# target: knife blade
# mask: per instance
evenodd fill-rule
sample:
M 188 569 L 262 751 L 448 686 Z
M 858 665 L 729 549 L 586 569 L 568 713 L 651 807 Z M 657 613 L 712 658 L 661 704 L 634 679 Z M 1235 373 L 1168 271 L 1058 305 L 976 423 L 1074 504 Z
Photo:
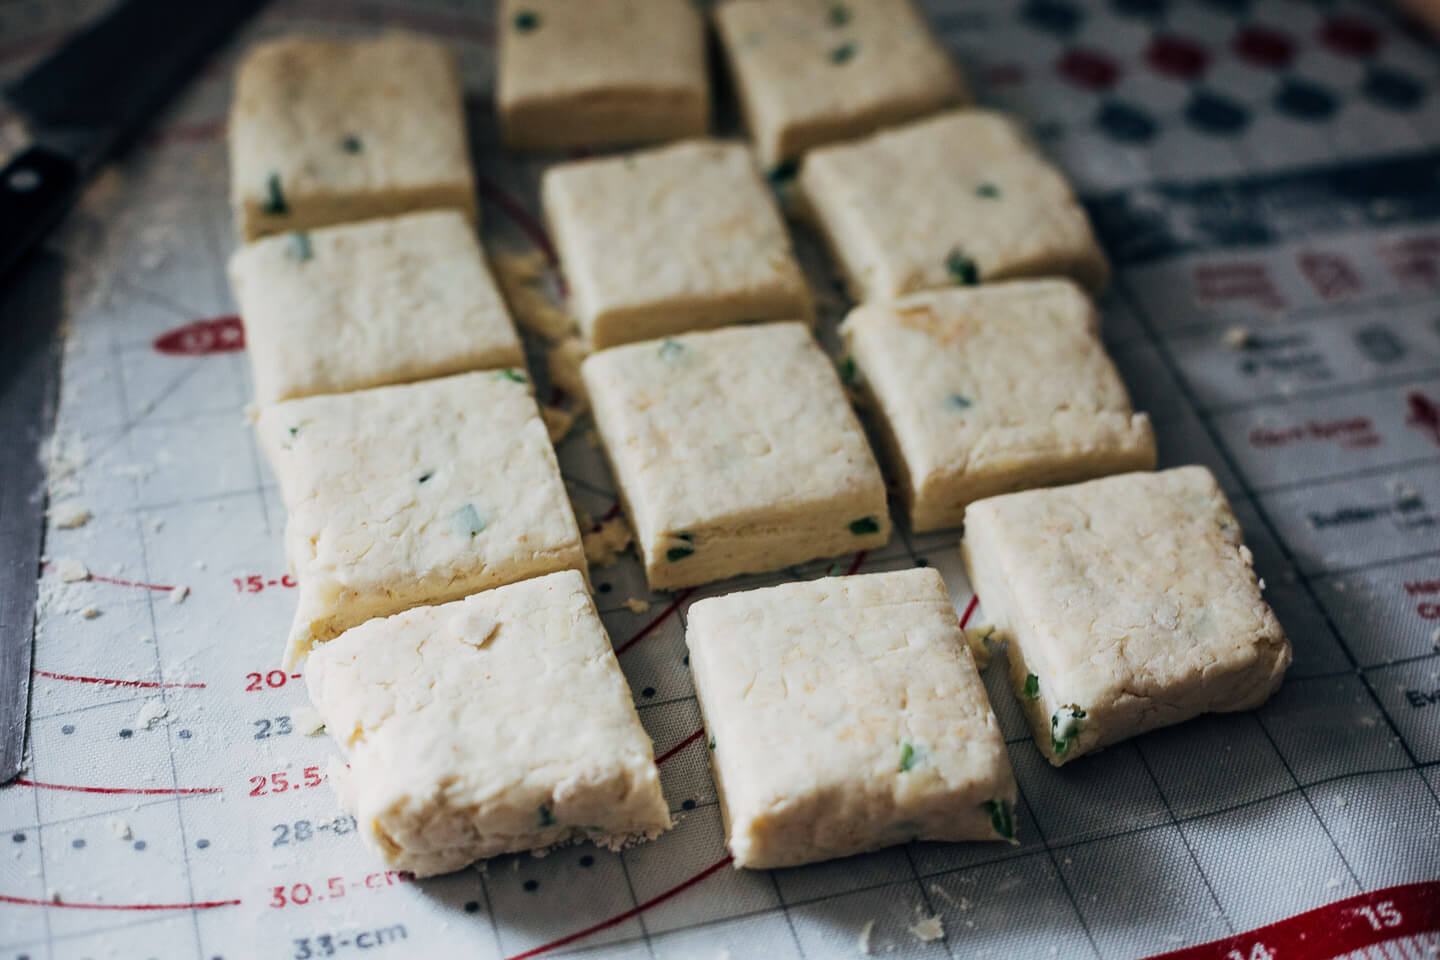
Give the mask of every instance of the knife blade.
M 257 0 L 128 0 L 79 32 L 5 91 L 5 97 L 24 120 L 33 142 L 0 170 L 0 279 L 70 209 L 84 180 L 131 139 L 220 43 L 265 1 Z
M 82 30 L 3 93 L 25 122 L 29 143 L 0 170 L 0 282 L 73 205 L 86 179 L 130 140 L 218 45 L 264 2 L 259 0 L 128 0 Z M 62 264 L 58 257 L 39 256 L 0 293 L 0 331 L 7 345 L 0 357 L 0 463 L 0 553 L 6 559 L 0 579 L 0 783 L 10 782 L 21 771 L 26 732 L 34 622 L 35 583 L 43 542 L 43 478 L 38 455 L 42 439 L 49 430 L 58 379 L 55 332 Z

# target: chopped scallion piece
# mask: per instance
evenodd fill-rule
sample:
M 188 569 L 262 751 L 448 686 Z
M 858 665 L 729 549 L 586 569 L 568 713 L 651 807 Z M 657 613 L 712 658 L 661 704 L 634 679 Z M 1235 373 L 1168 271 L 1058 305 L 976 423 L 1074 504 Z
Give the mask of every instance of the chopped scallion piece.
M 994 184 L 988 183 L 981 183 L 975 189 L 975 194 L 979 197 L 989 199 L 994 199 L 999 197 L 1001 192 Z
M 842 65 L 849 62 L 854 58 L 856 51 L 855 45 L 846 43 L 840 46 L 831 51 L 829 59 L 833 64 Z
M 847 355 L 842 359 L 838 365 L 838 371 L 842 382 L 848 385 L 853 384 L 856 380 L 858 375 L 858 371 L 856 362 L 852 356 Z
M 515 15 L 513 22 L 516 29 L 521 32 L 530 32 L 536 29 L 540 26 L 541 20 L 540 15 L 532 11 L 521 11 Z
M 341 140 L 341 147 L 346 153 L 357 154 L 363 151 L 363 143 L 360 138 L 354 135 L 348 135 Z
M 1078 707 L 1073 706 L 1063 706 L 1052 715 L 1052 750 L 1058 756 L 1063 756 L 1081 732 L 1081 725 L 1079 721 L 1086 717 L 1086 712 Z
M 453 525 L 457 534 L 467 537 L 473 537 L 485 529 L 487 525 L 486 521 L 478 512 L 473 504 L 467 504 L 454 513 Z
M 687 546 L 676 546 L 668 549 L 666 553 L 667 562 L 676 562 L 685 558 L 691 555 L 695 552 L 693 547 Z
M 272 173 L 267 177 L 266 188 L 267 197 L 265 202 L 262 206 L 262 212 L 269 215 L 284 215 L 290 213 L 282 187 L 280 178 L 277 173 Z
M 1027 674 L 1022 693 L 1025 699 L 1030 700 L 1036 700 L 1039 696 L 1039 684 L 1038 677 L 1033 674 Z
M 518 370 L 511 368 L 506 368 L 497 371 L 495 375 L 496 379 L 504 379 L 519 383 L 528 383 L 526 376 Z
M 852 534 L 860 536 L 878 533 L 880 529 L 880 525 L 875 517 L 866 516 L 849 523 L 849 528 Z
M 988 800 L 982 806 L 989 818 L 992 829 L 1000 837 L 1007 840 L 1013 840 L 1015 836 L 1013 814 L 1008 804 L 1002 800 Z
M 682 344 L 675 340 L 668 338 L 662 341 L 659 350 L 660 357 L 666 364 L 673 365 L 678 364 L 685 352 L 685 348 Z
M 553 826 L 557 823 L 550 808 L 544 805 L 539 805 L 538 812 L 539 826 L 542 828 Z
M 908 772 L 923 762 L 923 754 L 908 741 L 902 741 L 900 745 L 898 772 Z
M 948 396 L 946 400 L 947 407 L 953 410 L 966 410 L 973 406 L 973 402 L 965 395 L 957 393 L 953 393 Z
M 946 266 L 952 280 L 955 284 L 964 286 L 975 285 L 979 283 L 979 273 L 974 261 L 966 257 L 958 248 L 951 251 L 946 260 Z
M 290 244 L 288 252 L 291 257 L 300 262 L 304 262 L 313 258 L 313 250 L 309 234 L 305 232 L 295 232 L 290 235 Z
M 844 4 L 838 3 L 832 3 L 828 11 L 827 18 L 828 25 L 838 27 L 846 25 L 851 20 L 851 12 Z
M 422 484 L 427 482 L 434 476 L 433 472 L 428 472 L 423 474 L 418 478 L 418 482 Z

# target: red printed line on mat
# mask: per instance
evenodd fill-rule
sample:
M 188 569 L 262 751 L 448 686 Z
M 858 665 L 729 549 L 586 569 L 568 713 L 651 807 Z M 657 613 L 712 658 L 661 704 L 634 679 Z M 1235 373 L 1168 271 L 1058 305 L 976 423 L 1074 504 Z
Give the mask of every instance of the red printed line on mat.
M 190 683 L 130 680 L 63 674 L 37 669 L 31 672 L 37 676 L 57 680 L 81 683 L 144 689 L 205 689 L 206 683 Z
M 960 626 L 962 630 L 965 629 L 977 608 L 979 600 L 978 595 L 974 595 L 970 600 L 965 610 L 960 619 Z
M 58 784 L 33 781 L 22 777 L 10 781 L 15 785 L 69 792 L 78 792 L 113 795 L 193 795 L 214 794 L 222 792 L 222 788 L 217 787 L 201 788 L 121 788 Z
M 623 653 L 646 636 L 675 613 L 688 597 L 694 592 L 694 587 L 681 592 L 672 603 L 653 620 L 622 645 L 614 651 L 618 655 Z
M 1152 957 L 1151 960 L 1259 960 L 1330 960 L 1392 939 L 1440 930 L 1440 880 L 1392 887 L 1343 900 L 1246 933 Z
M 74 909 L 121 911 L 154 911 L 165 910 L 210 909 L 241 904 L 240 899 L 168 904 L 114 904 L 71 902 L 23 898 L 0 894 L 0 903 Z
M 656 760 L 657 765 L 664 762 L 703 736 L 705 732 L 703 727 L 694 732 L 679 743 L 659 756 Z
M 727 856 L 686 880 L 631 909 L 572 934 L 512 956 L 506 960 L 526 960 L 555 950 L 622 923 L 694 886 L 732 862 L 732 856 Z

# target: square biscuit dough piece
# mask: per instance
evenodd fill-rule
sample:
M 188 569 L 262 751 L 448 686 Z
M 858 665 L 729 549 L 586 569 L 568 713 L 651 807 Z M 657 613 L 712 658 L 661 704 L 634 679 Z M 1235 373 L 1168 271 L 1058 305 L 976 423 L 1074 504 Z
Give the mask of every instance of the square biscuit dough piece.
M 580 573 L 564 571 L 487 591 L 445 605 L 421 607 L 356 627 L 313 653 L 304 672 L 311 697 L 349 766 L 334 764 L 330 773 L 345 809 L 354 815 L 365 843 L 390 867 L 428 876 L 456 870 L 477 859 L 546 847 L 583 837 L 614 849 L 633 839 L 654 837 L 671 825 L 650 742 L 637 716 L 628 687 Z
M 855 362 L 887 460 L 898 482 L 916 532 L 961 525 L 967 503 L 1014 490 L 1075 482 L 1109 474 L 1153 469 L 1157 452 L 1148 416 L 1133 412 L 1126 389 L 1099 338 L 1099 315 L 1085 294 L 1069 280 L 1041 280 L 915 294 L 896 301 L 861 304 L 847 318 L 840 329 Z
M 812 319 L 814 306 L 773 195 L 758 174 L 748 147 L 740 143 L 698 140 L 619 157 L 562 164 L 547 171 L 541 184 L 544 209 L 553 231 L 581 329 L 596 349 L 742 321 Z
M 822 147 L 806 155 L 798 175 L 805 206 L 837 260 L 855 300 L 888 299 L 923 290 L 1027 277 L 1068 276 L 1098 296 L 1108 285 L 1109 267 L 1083 208 L 1062 175 L 1034 149 L 1011 120 L 998 113 L 961 109 L 880 132 L 865 139 Z
M 284 661 L 293 666 L 311 647 L 369 619 L 393 614 L 420 604 L 449 602 L 475 592 L 563 569 L 587 570 L 580 536 L 548 435 L 523 375 L 507 370 L 471 373 L 421 383 L 294 400 L 262 408 L 257 425 L 260 442 L 278 478 L 288 515 L 285 537 L 287 565 L 298 581 L 298 604 Z
M 877 547 L 887 542 L 891 531 L 883 479 L 833 366 L 802 323 L 782 323 L 733 328 L 620 347 L 587 357 L 582 374 L 600 434 L 652 589 L 676 589 L 743 574 L 776 570 L 809 560 Z
M 514 149 L 552 150 L 642 143 L 705 135 L 711 112 L 704 16 L 690 0 L 503 0 L 500 9 L 496 100 L 502 140 Z
M 449 375 L 475 369 L 525 366 L 522 346 L 469 222 L 455 210 L 428 212 L 264 238 L 239 249 L 231 258 L 230 279 L 243 317 L 257 403 L 264 404 L 310 395 L 342 392 Z
M 738 867 L 767 868 L 800 865 L 914 840 L 1015 840 L 1012 811 L 1016 793 L 1005 745 L 942 578 L 930 568 L 789 583 L 699 601 L 690 608 L 686 635 L 696 689 L 713 750 L 710 762 L 720 796 L 727 841 Z
M 821 144 L 849 139 L 968 100 L 961 74 L 910 0 L 869 0 L 863 3 L 838 3 L 825 0 L 734 0 L 715 9 L 715 24 L 735 82 L 748 127 L 764 166 L 769 170 Z
M 1204 467 L 1188 466 L 1156 473 L 1132 473 L 1059 488 L 1010 494 L 973 503 L 966 512 L 962 553 L 967 572 L 998 635 L 1008 638 L 1011 679 L 1040 751 L 1056 766 L 1104 746 L 1206 713 L 1256 709 L 1278 688 L 1292 657 L 1290 644 L 1262 595 L 1239 524 L 1213 476 Z
M 238 68 L 230 121 L 231 197 L 239 231 L 246 241 L 265 235 L 435 208 L 456 208 L 473 221 L 477 215 L 459 73 L 451 53 L 438 41 L 394 30 L 368 39 L 339 40 L 292 37 L 262 44 L 249 52 Z

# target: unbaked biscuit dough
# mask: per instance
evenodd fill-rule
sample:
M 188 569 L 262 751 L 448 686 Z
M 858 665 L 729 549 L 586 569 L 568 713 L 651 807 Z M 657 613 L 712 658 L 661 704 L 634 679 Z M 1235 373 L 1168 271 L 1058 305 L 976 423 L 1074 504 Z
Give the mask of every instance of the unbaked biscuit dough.
M 304 672 L 310 695 L 349 766 L 333 765 L 330 773 L 345 809 L 355 816 L 363 840 L 388 866 L 424 877 L 456 870 L 477 859 L 585 838 L 614 849 L 632 840 L 656 836 L 671 824 L 648 737 L 639 722 L 627 684 L 580 573 L 564 571 L 483 592 L 449 604 L 418 608 L 356 627 L 313 653 Z
M 1098 295 L 1108 284 L 1109 268 L 1083 208 L 1060 173 L 1035 150 L 1009 118 L 986 110 L 953 111 L 877 133 L 866 139 L 819 148 L 806 155 L 798 176 L 805 205 L 838 261 L 855 300 L 887 299 L 918 291 L 1025 277 L 1068 276 Z
M 231 196 L 238 228 L 246 241 L 264 235 L 436 208 L 456 208 L 472 220 L 477 216 L 459 72 L 452 56 L 441 42 L 396 30 L 369 39 L 345 40 L 291 37 L 262 44 L 248 53 L 238 69 L 230 122 Z
M 715 23 L 758 155 L 768 170 L 795 159 L 812 147 L 869 133 L 879 127 L 909 120 L 968 99 L 961 75 L 910 0 L 868 0 L 844 4 L 833 0 L 732 0 L 715 9 Z
M 285 538 L 287 564 L 298 581 L 298 603 L 284 663 L 294 665 L 311 647 L 369 619 L 389 615 L 420 604 L 447 602 L 477 591 L 563 569 L 587 569 L 580 536 L 547 432 L 523 374 L 513 370 L 472 373 L 414 384 L 288 401 L 261 409 L 257 425 L 260 442 L 278 478 L 288 515 Z
M 749 149 L 741 143 L 698 140 L 618 157 L 567 163 L 549 169 L 542 180 L 542 198 L 569 285 L 574 309 L 583 333 L 596 349 L 742 321 L 811 319 L 813 310 L 808 288 L 771 193 L 756 170 Z
M 932 568 L 830 578 L 741 592 L 699 601 L 689 609 L 686 636 L 697 694 L 703 712 L 729 848 L 739 867 L 772 868 L 809 863 L 914 840 L 1014 840 L 1013 806 L 1017 795 L 1004 742 L 942 579 Z
M 1238 521 L 1213 476 L 1203 467 L 1191 466 L 1154 473 L 1132 473 L 1059 488 L 1010 494 L 977 502 L 967 509 L 962 553 L 968 574 L 999 637 L 1008 639 L 1012 683 L 1041 752 L 1056 766 L 1113 743 L 1206 713 L 1255 709 L 1277 689 L 1292 658 L 1290 644 L 1262 595 Z
M 703 14 L 688 0 L 502 0 L 498 24 L 499 48 L 496 88 L 497 111 L 503 140 L 511 148 L 547 150 L 620 145 L 704 135 L 710 123 L 710 97 Z
M 456 211 L 431 211 L 405 216 L 268 237 L 240 248 L 230 260 L 230 278 L 243 317 L 257 403 L 413 381 L 477 369 L 524 366 L 523 349 L 469 223 Z
M 891 528 L 882 477 L 833 367 L 802 323 L 779 323 L 732 328 L 619 347 L 590 356 L 581 368 L 597 424 L 652 589 L 675 589 L 739 575 L 780 569 L 812 559 L 878 547 L 887 542 Z
M 863 304 L 852 311 L 840 328 L 860 375 L 858 381 L 916 532 L 961 525 L 967 503 L 1014 490 L 1074 482 L 1114 473 L 1154 469 L 1155 443 L 1148 416 L 1133 412 L 1126 389 L 1099 338 L 1099 315 L 1084 293 L 1068 280 L 1041 280 L 915 294 L 896 301 Z

